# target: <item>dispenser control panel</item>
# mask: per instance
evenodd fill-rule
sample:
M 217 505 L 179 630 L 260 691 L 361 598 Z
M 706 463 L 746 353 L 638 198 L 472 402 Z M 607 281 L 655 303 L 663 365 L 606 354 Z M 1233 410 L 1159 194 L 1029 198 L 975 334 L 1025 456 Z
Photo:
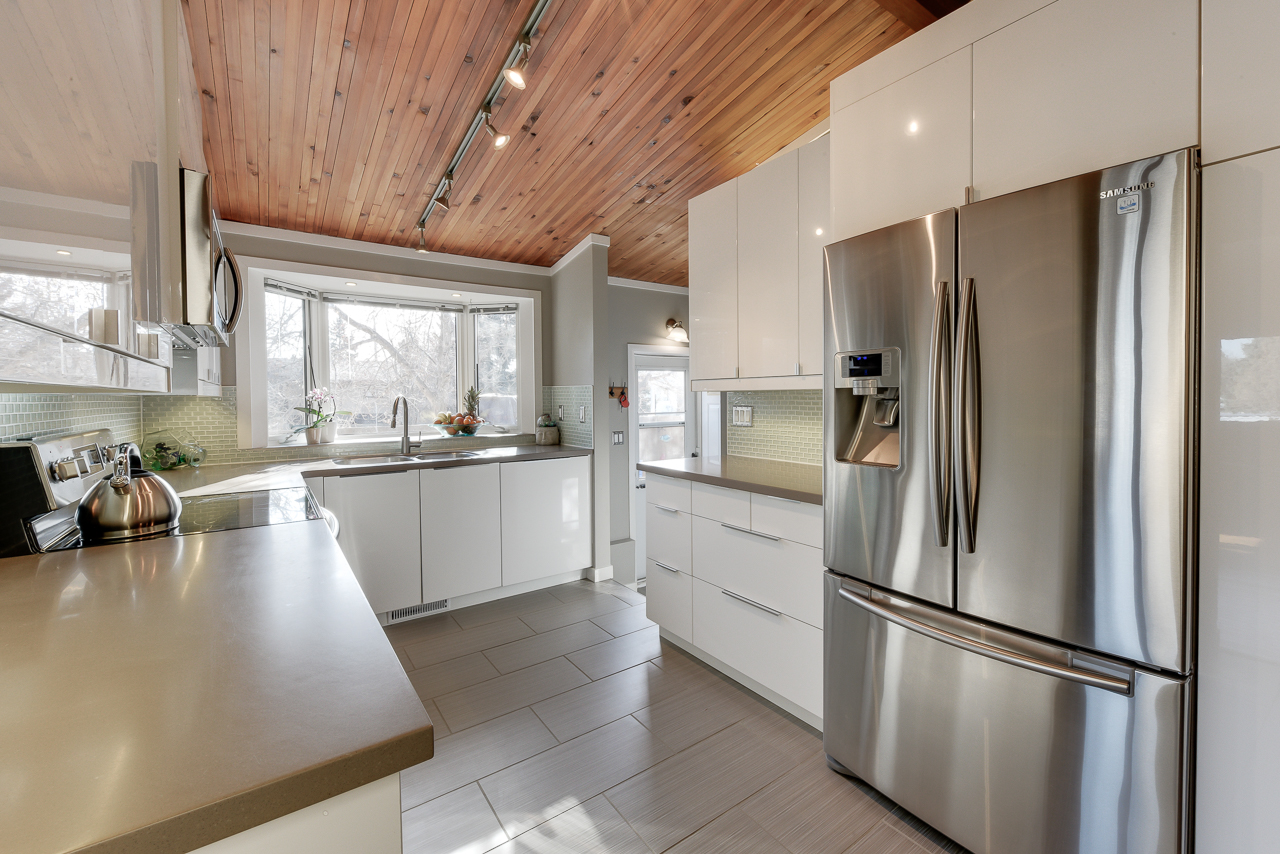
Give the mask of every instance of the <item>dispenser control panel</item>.
M 900 385 L 899 374 L 901 354 L 897 347 L 884 349 L 846 352 L 837 354 L 836 363 L 835 387 L 853 388 L 864 393 L 876 393 L 878 389 L 896 388 Z

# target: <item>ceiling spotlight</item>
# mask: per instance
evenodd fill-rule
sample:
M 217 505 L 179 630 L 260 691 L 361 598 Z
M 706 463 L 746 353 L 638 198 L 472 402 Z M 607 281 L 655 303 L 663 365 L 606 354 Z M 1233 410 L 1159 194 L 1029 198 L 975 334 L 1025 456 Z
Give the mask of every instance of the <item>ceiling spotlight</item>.
M 498 132 L 492 123 L 491 118 L 491 113 L 485 110 L 484 115 L 485 126 L 488 133 L 493 139 L 494 148 L 500 150 L 506 146 L 511 139 L 509 135 Z
M 451 295 L 454 298 L 461 298 L 461 294 L 459 293 L 455 293 Z
M 344 284 L 349 287 L 356 287 L 358 283 L 349 281 Z
M 666 322 L 667 334 L 668 339 L 681 343 L 689 343 L 689 336 L 681 321 L 674 319 L 670 319 Z
M 525 74 L 528 64 L 528 57 L 531 46 L 527 39 L 521 39 L 518 48 L 517 58 L 513 65 L 503 70 L 503 76 L 510 85 L 519 90 L 525 90 L 527 83 Z
M 817 236 L 821 236 L 823 233 L 823 229 L 821 228 L 817 228 L 815 232 Z
M 453 180 L 452 173 L 448 173 L 441 183 L 441 188 L 432 201 L 446 212 L 450 209 L 449 199 L 451 194 Z
M 908 127 L 908 134 L 913 135 L 917 133 L 919 129 L 919 123 L 916 121 L 911 121 Z
M 420 225 L 418 229 L 420 234 L 419 244 L 416 251 L 421 254 L 427 254 L 429 251 L 425 242 L 424 226 Z
M 56 254 L 64 256 L 69 256 L 73 253 L 67 250 L 56 250 Z

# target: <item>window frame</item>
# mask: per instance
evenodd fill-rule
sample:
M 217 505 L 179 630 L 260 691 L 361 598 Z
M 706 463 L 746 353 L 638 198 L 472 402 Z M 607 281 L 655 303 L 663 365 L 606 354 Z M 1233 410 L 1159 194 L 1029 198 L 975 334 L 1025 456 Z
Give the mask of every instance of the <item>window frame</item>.
M 261 275 L 259 294 L 274 290 L 306 300 L 304 331 L 307 364 L 306 389 L 330 386 L 329 304 L 348 303 L 449 311 L 459 313 L 455 369 L 458 382 L 453 411 L 460 411 L 465 393 L 478 380 L 478 356 L 476 348 L 475 318 L 498 311 L 516 315 L 516 347 L 518 353 L 516 423 L 510 426 L 481 426 L 481 434 L 532 432 L 531 422 L 526 428 L 526 413 L 537 409 L 539 376 L 538 367 L 537 304 L 528 297 L 498 298 L 496 294 L 468 294 L 468 302 L 393 296 L 363 292 L 353 293 L 327 288 L 309 288 L 289 282 L 277 273 Z M 239 407 L 240 413 L 240 447 L 289 447 L 297 444 L 296 436 L 265 435 L 265 411 L 259 419 L 254 404 Z M 387 429 L 372 433 L 339 434 L 348 441 L 381 442 L 399 438 L 401 429 Z M 427 413 L 412 413 L 411 425 L 415 430 L 428 426 Z M 254 323 L 255 347 L 265 349 L 265 329 Z M 265 402 L 265 366 L 261 372 L 250 371 L 251 381 L 263 383 L 262 396 Z M 260 429 L 255 429 L 259 420 L 263 422 Z

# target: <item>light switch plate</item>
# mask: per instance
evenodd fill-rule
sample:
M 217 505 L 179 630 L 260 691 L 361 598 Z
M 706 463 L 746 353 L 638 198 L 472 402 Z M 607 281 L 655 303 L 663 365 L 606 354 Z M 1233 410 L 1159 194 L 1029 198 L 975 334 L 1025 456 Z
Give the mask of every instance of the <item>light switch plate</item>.
M 624 431 L 613 431 L 612 436 L 612 444 L 616 446 L 624 445 Z
M 733 406 L 732 411 L 731 426 L 736 426 L 749 427 L 753 426 L 752 419 L 752 406 Z

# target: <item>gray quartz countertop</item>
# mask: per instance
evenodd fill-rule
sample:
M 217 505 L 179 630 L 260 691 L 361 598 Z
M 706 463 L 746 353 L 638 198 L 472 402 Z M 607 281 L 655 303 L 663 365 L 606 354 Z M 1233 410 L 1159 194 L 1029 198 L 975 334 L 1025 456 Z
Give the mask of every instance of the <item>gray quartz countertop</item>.
M 303 476 L 331 476 L 398 471 L 419 468 L 435 468 L 592 455 L 592 450 L 562 445 L 517 445 L 513 446 L 413 453 L 410 461 L 387 461 L 389 457 L 400 456 L 394 452 L 384 455 L 341 457 L 260 463 L 205 465 L 197 468 L 185 467 L 159 473 L 183 497 L 303 486 Z
M 0 560 L 0 838 L 0 851 L 11 854 L 186 852 L 415 765 L 433 756 L 433 726 L 340 550 L 323 521 L 309 521 L 109 545 Z
M 638 464 L 640 470 L 659 475 L 678 478 L 821 505 L 823 498 L 822 466 L 786 462 L 749 457 L 724 456 L 718 464 L 703 458 L 687 458 Z

